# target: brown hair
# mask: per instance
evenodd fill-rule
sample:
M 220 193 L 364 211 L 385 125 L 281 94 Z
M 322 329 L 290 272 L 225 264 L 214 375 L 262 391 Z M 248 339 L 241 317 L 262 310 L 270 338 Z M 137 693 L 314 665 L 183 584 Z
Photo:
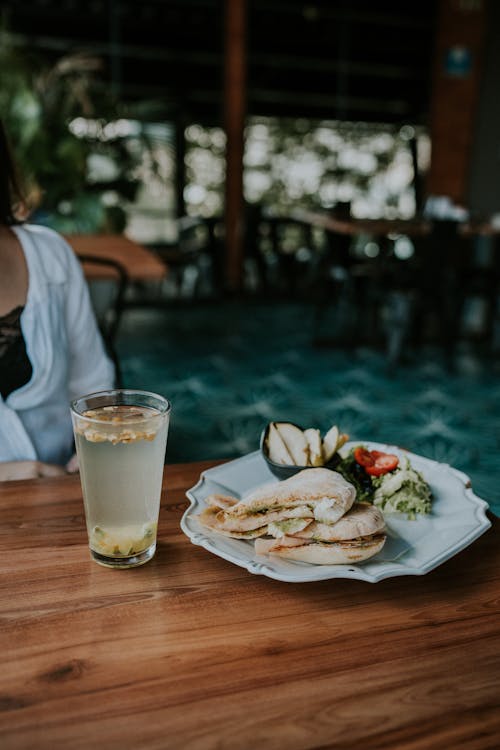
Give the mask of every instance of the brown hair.
M 24 203 L 24 199 L 14 161 L 4 126 L 0 118 L 0 224 L 7 225 L 11 225 L 21 223 L 21 221 L 16 215 L 16 210 L 20 204 Z

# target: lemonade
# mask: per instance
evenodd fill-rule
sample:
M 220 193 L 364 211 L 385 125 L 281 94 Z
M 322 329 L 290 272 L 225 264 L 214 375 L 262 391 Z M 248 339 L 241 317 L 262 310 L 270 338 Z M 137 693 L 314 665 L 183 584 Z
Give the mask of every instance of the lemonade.
M 115 567 L 128 567 L 144 563 L 153 556 L 156 545 L 156 537 L 168 426 L 168 414 L 152 407 L 133 404 L 109 404 L 85 410 L 73 415 L 76 447 L 80 465 L 80 471 L 90 549 L 96 561 Z

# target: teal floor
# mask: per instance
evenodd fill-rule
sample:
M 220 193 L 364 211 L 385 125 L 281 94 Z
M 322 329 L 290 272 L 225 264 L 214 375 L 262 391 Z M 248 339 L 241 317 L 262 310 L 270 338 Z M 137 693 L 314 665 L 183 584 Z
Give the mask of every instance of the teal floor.
M 316 348 L 311 344 L 312 318 L 310 307 L 302 304 L 223 303 L 164 310 L 132 309 L 124 314 L 117 345 L 122 364 L 125 385 L 156 391 L 170 398 L 173 408 L 168 449 L 168 462 L 240 456 L 258 448 L 261 430 L 270 419 L 286 420 L 324 430 L 334 423 L 356 440 L 367 439 L 397 444 L 410 450 L 461 469 L 471 477 L 474 490 L 500 515 L 500 369 L 467 347 L 457 354 L 455 370 L 450 372 L 438 350 L 429 349 L 411 356 L 396 369 L 389 369 L 382 352 L 369 348 Z

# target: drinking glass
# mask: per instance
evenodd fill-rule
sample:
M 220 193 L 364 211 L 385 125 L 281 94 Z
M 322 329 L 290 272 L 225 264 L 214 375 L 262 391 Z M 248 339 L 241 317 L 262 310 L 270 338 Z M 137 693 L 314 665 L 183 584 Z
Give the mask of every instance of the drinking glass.
M 71 403 L 71 410 L 85 510 L 85 515 L 91 555 L 96 562 L 107 567 L 120 568 L 136 567 L 149 561 L 155 553 L 162 482 L 171 404 L 168 400 L 157 394 L 144 391 L 127 389 L 115 389 L 82 396 Z

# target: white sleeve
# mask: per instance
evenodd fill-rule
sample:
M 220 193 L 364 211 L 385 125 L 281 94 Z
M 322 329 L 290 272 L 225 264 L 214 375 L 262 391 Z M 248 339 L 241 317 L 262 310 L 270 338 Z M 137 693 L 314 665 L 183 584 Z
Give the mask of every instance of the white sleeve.
M 68 244 L 68 281 L 66 307 L 66 315 L 69 359 L 68 368 L 68 390 L 70 399 L 89 393 L 113 387 L 115 377 L 114 366 L 106 353 L 102 338 L 99 331 L 93 310 L 88 289 L 80 262 Z

